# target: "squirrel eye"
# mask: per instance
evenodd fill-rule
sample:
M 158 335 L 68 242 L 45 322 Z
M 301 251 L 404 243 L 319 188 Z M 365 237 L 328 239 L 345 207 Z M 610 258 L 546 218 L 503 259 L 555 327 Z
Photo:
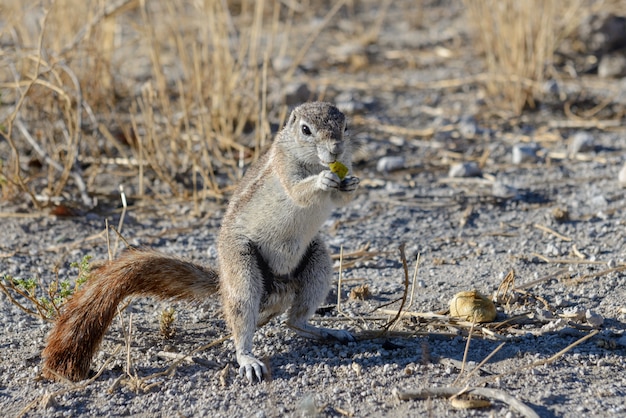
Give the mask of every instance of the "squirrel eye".
M 303 124 L 301 128 L 302 133 L 307 136 L 310 136 L 312 133 L 310 129 L 307 125 Z

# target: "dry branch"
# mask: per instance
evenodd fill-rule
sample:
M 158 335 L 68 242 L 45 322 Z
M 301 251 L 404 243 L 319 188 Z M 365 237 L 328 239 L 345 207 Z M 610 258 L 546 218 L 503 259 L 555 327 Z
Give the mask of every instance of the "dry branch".
M 496 400 L 505 403 L 517 412 L 528 418 L 539 418 L 539 415 L 527 405 L 505 392 L 498 389 L 474 387 L 465 388 L 461 387 L 443 387 L 439 388 L 433 388 L 414 390 L 405 390 L 393 389 L 394 396 L 401 400 L 410 400 L 414 399 L 425 400 L 431 398 L 443 397 L 448 399 L 462 394 L 467 394 L 481 396 L 490 399 Z

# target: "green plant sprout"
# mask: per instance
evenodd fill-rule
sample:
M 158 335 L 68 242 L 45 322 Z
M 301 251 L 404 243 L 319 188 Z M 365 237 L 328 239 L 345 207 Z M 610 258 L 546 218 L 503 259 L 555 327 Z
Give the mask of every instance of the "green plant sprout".
M 60 280 L 58 278 L 50 284 L 46 291 L 40 279 L 31 277 L 26 279 L 16 278 L 9 275 L 5 274 L 0 281 L 0 290 L 8 297 L 9 301 L 25 312 L 35 317 L 48 321 L 54 321 L 59 315 L 61 308 L 74 293 L 88 280 L 90 269 L 89 262 L 92 257 L 87 255 L 79 262 L 72 262 L 70 266 L 78 269 L 78 275 L 73 285 L 70 279 Z

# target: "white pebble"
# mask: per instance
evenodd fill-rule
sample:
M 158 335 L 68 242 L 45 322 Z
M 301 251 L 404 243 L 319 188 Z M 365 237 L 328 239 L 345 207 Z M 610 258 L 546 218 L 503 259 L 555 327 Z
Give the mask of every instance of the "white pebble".
M 476 162 L 466 162 L 462 163 L 458 163 L 451 166 L 449 170 L 448 177 L 454 177 L 458 178 L 475 177 L 482 175 L 480 168 Z
M 602 78 L 621 77 L 626 74 L 626 58 L 622 53 L 619 52 L 611 54 L 605 54 L 601 59 L 598 65 L 598 76 Z
M 492 195 L 496 197 L 509 199 L 515 197 L 517 194 L 517 190 L 514 186 L 507 185 L 498 181 L 495 181 L 492 186 Z
M 604 320 L 604 318 L 599 314 L 598 314 L 591 310 L 587 309 L 585 313 L 585 317 L 588 324 L 594 327 L 599 327 L 603 324 Z
M 382 172 L 389 172 L 397 170 L 404 168 L 405 162 L 405 158 L 401 156 L 389 156 L 387 157 L 383 157 L 377 161 L 377 171 Z
M 578 131 L 571 137 L 568 149 L 569 156 L 574 156 L 579 153 L 592 151 L 594 147 L 594 138 L 590 132 L 584 131 Z
M 538 156 L 538 152 L 540 149 L 539 145 L 535 143 L 523 143 L 514 145 L 512 151 L 512 163 L 515 164 L 530 163 L 539 161 L 540 157 Z
M 604 195 L 597 195 L 593 197 L 592 197 L 590 201 L 591 205 L 593 206 L 600 207 L 604 207 L 608 205 L 608 202 Z
M 549 243 L 546 248 L 546 254 L 549 256 L 556 257 L 561 255 L 561 251 L 558 247 L 558 246 L 552 243 Z
M 626 187 L 626 161 L 623 166 L 618 175 L 618 180 L 621 186 Z

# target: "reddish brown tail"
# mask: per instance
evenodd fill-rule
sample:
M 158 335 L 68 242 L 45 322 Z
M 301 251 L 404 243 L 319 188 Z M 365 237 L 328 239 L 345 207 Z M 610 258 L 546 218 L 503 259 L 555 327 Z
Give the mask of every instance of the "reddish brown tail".
M 125 298 L 132 295 L 153 296 L 162 299 L 172 298 L 189 300 L 206 298 L 218 291 L 218 275 L 215 270 L 151 251 L 130 250 L 117 259 L 93 271 L 89 280 L 67 303 L 48 337 L 47 344 L 42 354 L 44 361 L 44 375 L 49 378 L 55 378 L 54 372 L 75 382 L 86 378 L 89 371 L 91 360 L 114 316 L 120 302 Z

